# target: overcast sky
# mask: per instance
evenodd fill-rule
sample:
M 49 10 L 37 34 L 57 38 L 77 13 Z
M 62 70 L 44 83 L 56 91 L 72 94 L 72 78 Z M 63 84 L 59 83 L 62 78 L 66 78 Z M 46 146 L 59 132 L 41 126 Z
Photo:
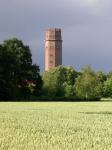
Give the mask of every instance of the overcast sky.
M 107 71 L 112 71 L 112 0 L 0 0 L 0 42 L 2 42 L 6 39 L 13 37 L 16 37 L 22 40 L 26 44 L 30 46 L 33 57 L 33 62 L 38 64 L 41 70 L 45 69 L 44 68 L 44 40 L 45 30 L 48 28 L 62 28 L 63 46 L 63 65 L 71 65 L 77 69 L 81 69 L 84 65 L 89 64 L 94 68 L 92 69 Z

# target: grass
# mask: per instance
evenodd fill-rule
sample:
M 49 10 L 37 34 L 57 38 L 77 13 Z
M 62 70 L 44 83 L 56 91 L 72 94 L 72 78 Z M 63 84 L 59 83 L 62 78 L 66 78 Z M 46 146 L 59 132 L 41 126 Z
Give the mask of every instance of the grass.
M 74 103 L 70 102 L 41 102 L 20 102 L 22 103 L 14 102 L 7 102 L 9 103 L 2 102 L 0 105 L 0 150 L 73 150 L 112 150 L 112 102 L 78 102 Z

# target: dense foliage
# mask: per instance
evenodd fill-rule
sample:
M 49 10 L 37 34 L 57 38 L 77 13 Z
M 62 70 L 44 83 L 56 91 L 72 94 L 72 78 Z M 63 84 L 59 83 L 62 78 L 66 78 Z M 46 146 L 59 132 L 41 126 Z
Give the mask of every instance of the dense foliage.
M 75 96 L 75 92 L 74 87 L 75 81 L 78 76 L 79 73 L 76 71 L 71 67 L 66 67 L 61 66 L 54 68 L 46 72 L 44 72 L 43 76 L 42 80 L 43 78 L 43 88 L 44 94 L 48 95 L 46 96 L 55 97 L 60 97 L 58 96 L 65 97 L 70 97 L 68 98 Z
M 84 69 L 83 67 L 82 74 L 77 78 L 75 86 L 76 92 L 76 93 L 78 96 L 79 97 L 82 99 L 86 99 L 87 100 L 100 98 L 102 95 L 101 96 L 102 90 L 102 84 L 99 83 L 97 79 L 97 77 L 95 73 L 90 67 L 91 66 L 86 66 Z
M 71 67 L 67 67 L 59 66 L 43 73 L 43 78 L 42 76 L 43 82 L 43 90 L 44 96 L 58 99 L 59 97 L 63 99 L 64 100 L 95 100 L 100 99 L 103 97 L 112 97 L 112 77 L 111 73 L 107 74 L 105 74 L 101 71 L 96 72 L 90 68 L 92 67 L 88 65 L 87 65 L 79 72 L 78 72 Z
M 24 45 L 22 41 L 17 39 L 18 38 L 15 38 L 4 41 L 0 46 L 0 100 L 74 100 L 72 101 L 79 100 L 94 100 L 99 99 L 103 97 L 107 97 L 112 98 L 112 71 L 107 74 L 106 74 L 101 71 L 95 72 L 89 65 L 84 67 L 80 72 L 75 70 L 73 67 L 69 66 L 70 67 L 59 66 L 44 72 L 41 77 L 40 73 L 39 66 L 32 64 L 32 57 L 31 52 L 29 46 Z
M 3 100 L 12 100 L 25 99 L 29 97 L 30 97 L 30 95 L 34 94 L 38 95 L 40 92 L 42 84 L 42 82 L 41 78 L 39 74 L 39 68 L 37 65 L 33 65 L 32 62 L 31 53 L 29 47 L 23 44 L 22 41 L 19 40 L 15 38 L 12 39 L 4 41 L 4 43 L 0 45 L 0 99 Z

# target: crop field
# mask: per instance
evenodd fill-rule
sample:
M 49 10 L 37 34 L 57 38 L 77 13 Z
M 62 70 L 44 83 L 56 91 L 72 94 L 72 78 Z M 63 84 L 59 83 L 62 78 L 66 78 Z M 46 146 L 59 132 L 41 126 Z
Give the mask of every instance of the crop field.
M 15 102 L 10 102 L 6 103 L 0 103 L 0 150 L 112 150 L 112 102 L 72 102 L 19 102 L 21 103 Z

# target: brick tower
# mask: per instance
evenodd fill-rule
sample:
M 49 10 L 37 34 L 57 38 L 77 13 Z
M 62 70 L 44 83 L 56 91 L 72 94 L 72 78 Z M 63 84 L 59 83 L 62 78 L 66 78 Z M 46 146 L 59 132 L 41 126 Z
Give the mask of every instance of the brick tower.
M 53 68 L 59 65 L 62 65 L 62 40 L 61 33 L 61 29 L 56 29 L 57 28 L 53 29 L 49 29 L 46 31 L 45 40 L 45 71 L 47 71 L 52 68 Z

